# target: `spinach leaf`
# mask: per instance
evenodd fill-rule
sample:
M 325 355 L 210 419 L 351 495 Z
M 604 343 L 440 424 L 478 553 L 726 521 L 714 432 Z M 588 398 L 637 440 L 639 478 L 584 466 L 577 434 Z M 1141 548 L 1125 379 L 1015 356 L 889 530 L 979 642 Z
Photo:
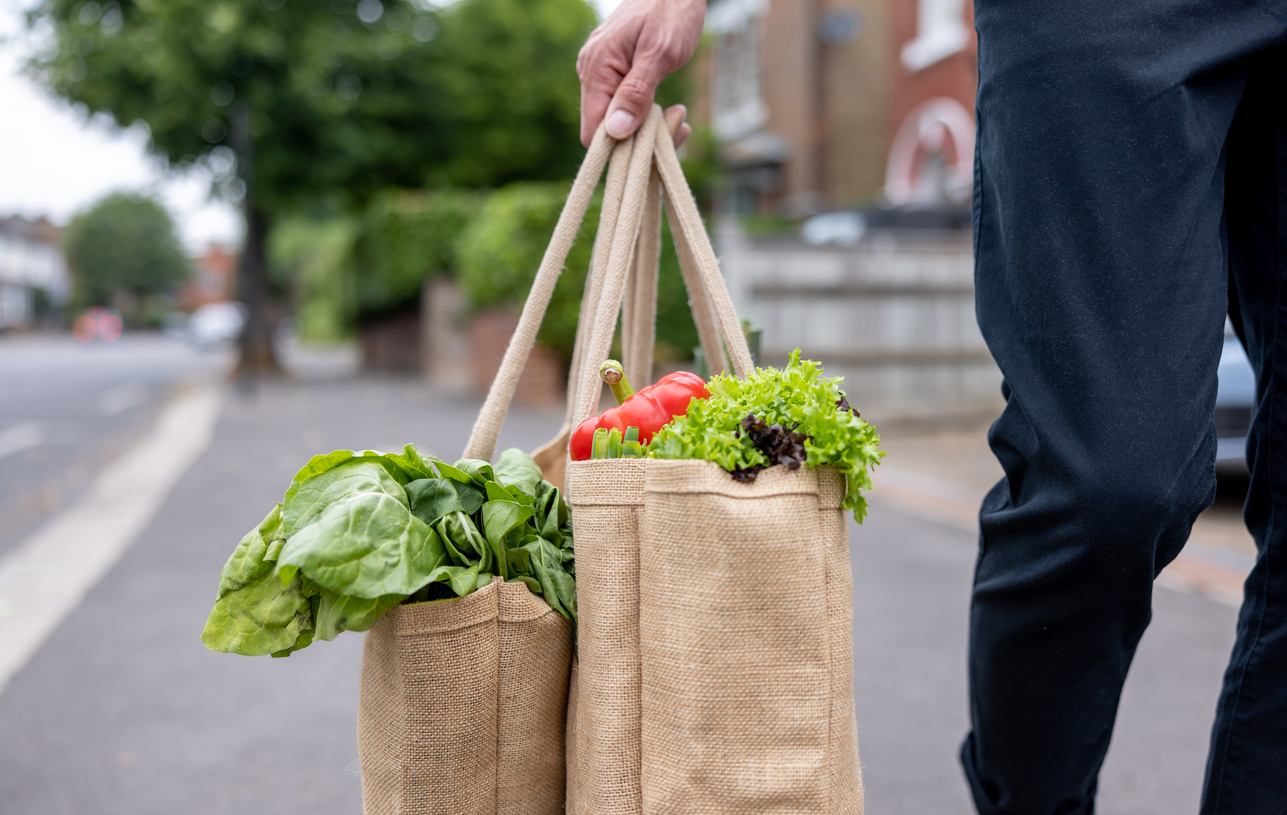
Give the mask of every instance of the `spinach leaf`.
M 507 535 L 524 524 L 533 514 L 532 508 L 510 500 L 490 500 L 482 506 L 482 513 L 485 536 L 491 547 L 499 568 L 498 573 L 505 578 L 509 578 L 505 540 Z
M 541 584 L 541 593 L 546 601 L 557 611 L 572 620 L 576 621 L 576 597 L 575 580 L 563 567 L 562 550 L 547 540 L 538 536 L 532 535 L 524 538 L 518 551 L 525 553 L 528 566 L 527 573 Z
M 405 486 L 412 513 L 425 522 L 431 524 L 451 512 L 460 511 L 471 515 L 479 510 L 484 501 L 484 494 L 471 482 L 467 483 L 443 477 L 415 480 Z
M 543 478 L 540 468 L 528 454 L 517 448 L 509 448 L 501 453 L 495 468 L 496 480 L 505 486 L 518 488 L 528 495 L 535 497 Z
M 218 597 L 201 637 L 211 649 L 253 655 L 287 656 L 317 640 L 330 640 L 344 630 L 366 631 L 396 604 L 467 595 L 498 577 L 520 581 L 570 619 L 575 619 L 574 555 L 568 509 L 558 490 L 543 480 L 531 457 L 514 449 L 503 453 L 496 468 L 484 461 L 464 459 L 452 465 L 422 455 L 410 444 L 400 453 L 338 451 L 312 458 L 294 477 L 283 501 L 238 544 L 221 573 Z
M 476 561 L 480 563 L 482 570 L 488 570 L 492 563 L 492 551 L 470 516 L 462 512 L 453 512 L 438 521 L 434 528 L 445 546 L 458 553 L 452 557 L 459 565 L 466 566 Z
M 489 462 L 475 459 L 461 459 L 455 463 L 454 468 L 470 477 L 474 483 L 480 487 L 484 487 L 486 483 L 496 481 L 494 469 Z

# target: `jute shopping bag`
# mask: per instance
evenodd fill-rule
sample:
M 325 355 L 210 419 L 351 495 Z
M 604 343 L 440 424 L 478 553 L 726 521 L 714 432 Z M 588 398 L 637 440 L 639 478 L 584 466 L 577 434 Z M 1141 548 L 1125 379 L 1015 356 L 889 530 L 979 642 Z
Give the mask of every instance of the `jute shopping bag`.
M 612 164 L 569 377 L 569 414 L 561 433 L 543 449 L 547 477 L 563 477 L 576 540 L 578 616 L 574 698 L 569 700 L 567 736 L 567 812 L 594 815 L 622 813 L 807 812 L 850 815 L 863 811 L 852 697 L 852 601 L 846 524 L 839 510 L 844 487 L 834 470 L 764 471 L 756 484 L 739 484 L 709 462 L 638 459 L 566 462 L 567 432 L 595 411 L 602 390 L 595 371 L 610 349 L 619 315 L 628 374 L 650 382 L 655 296 L 656 237 L 664 199 L 703 348 L 715 371 L 723 365 L 741 377 L 751 370 L 750 354 L 658 108 L 633 138 L 612 145 L 600 132 L 586 157 L 466 454 L 488 456 L 572 239 L 609 154 Z M 775 671 L 757 670 L 754 689 L 737 672 L 749 665 L 774 666 Z M 776 576 L 791 570 L 803 577 L 779 583 Z M 790 534 L 781 529 L 783 512 L 792 522 Z M 692 632 L 715 638 L 705 648 Z
M 366 634 L 360 688 L 358 735 L 364 806 L 366 815 L 557 815 L 564 811 L 564 729 L 572 635 L 570 623 L 521 583 L 506 583 L 498 580 L 464 598 L 396 606 Z
M 652 461 L 646 472 L 640 540 L 641 751 L 642 811 L 649 813 L 860 813 L 863 805 L 852 697 L 852 591 L 843 477 L 832 467 L 766 470 L 752 483 L 735 482 L 716 464 L 698 461 Z

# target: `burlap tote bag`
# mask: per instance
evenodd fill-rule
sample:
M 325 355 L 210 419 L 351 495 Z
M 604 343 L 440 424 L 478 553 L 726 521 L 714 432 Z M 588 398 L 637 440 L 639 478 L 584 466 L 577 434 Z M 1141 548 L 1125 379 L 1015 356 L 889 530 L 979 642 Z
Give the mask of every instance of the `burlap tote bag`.
M 637 382 L 651 381 L 660 210 L 664 200 L 706 358 L 743 376 L 751 368 L 750 356 L 715 259 L 658 109 L 633 138 L 614 144 L 599 132 L 578 177 L 470 445 L 474 456 L 488 456 L 561 267 L 603 166 L 611 158 L 600 225 L 583 303 L 569 385 L 569 414 L 559 435 L 535 454 L 550 479 L 564 484 L 573 515 L 577 553 L 578 641 L 567 729 L 568 812 L 589 815 L 624 813 L 862 813 L 862 797 L 852 696 L 852 589 L 842 479 L 833 469 L 765 470 L 754 484 L 742 484 L 709 462 L 624 459 L 567 463 L 568 431 L 598 408 L 601 388 L 594 370 L 609 351 L 620 314 L 626 374 Z
M 569 622 L 521 584 L 497 581 L 460 599 L 396 606 L 365 635 L 359 702 L 358 739 L 364 806 L 366 815 L 556 815 L 564 810 L 565 769 L 562 753 L 572 631 Z

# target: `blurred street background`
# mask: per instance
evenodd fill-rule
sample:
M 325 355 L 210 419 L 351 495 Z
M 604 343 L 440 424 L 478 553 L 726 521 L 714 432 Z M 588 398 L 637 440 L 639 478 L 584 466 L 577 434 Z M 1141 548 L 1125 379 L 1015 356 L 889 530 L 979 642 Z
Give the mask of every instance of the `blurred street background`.
M 575 53 L 612 4 L 573 0 L 24 0 L 0 12 L 0 105 L 11 114 L 0 142 L 0 494 L 0 813 L 353 813 L 361 810 L 355 731 L 361 637 L 350 633 L 281 661 L 209 653 L 198 640 L 225 559 L 312 454 L 338 449 L 395 449 L 409 442 L 450 460 L 458 455 L 503 353 L 580 158 Z M 680 155 L 762 364 L 781 364 L 794 347 L 844 378 L 851 403 L 880 430 L 885 451 L 866 524 L 852 527 L 859 732 L 870 812 L 915 814 L 972 812 L 955 755 L 968 724 L 965 689 L 966 621 L 979 501 L 1001 475 L 985 436 L 1001 407 L 1000 378 L 975 324 L 970 223 L 975 47 L 969 5 L 962 0 L 710 0 L 705 41 L 691 65 L 662 84 L 660 104 L 686 103 L 695 132 Z M 1246 358 L 1230 338 L 1219 371 L 1220 493 L 1156 588 L 1154 618 L 1133 665 L 1101 784 L 1100 812 L 1166 814 L 1196 810 L 1211 719 L 1254 546 L 1240 519 L 1252 385 Z M 594 201 L 562 277 L 500 443 L 532 449 L 551 437 L 562 419 L 566 370 L 600 202 Z M 674 253 L 667 243 L 661 263 L 657 373 L 694 366 L 697 340 Z

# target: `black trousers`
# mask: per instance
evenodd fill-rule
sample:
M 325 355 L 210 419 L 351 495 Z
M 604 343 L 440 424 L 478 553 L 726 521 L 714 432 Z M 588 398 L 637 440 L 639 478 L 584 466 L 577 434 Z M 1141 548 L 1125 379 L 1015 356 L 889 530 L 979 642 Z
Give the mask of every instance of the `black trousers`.
M 1252 474 L 1245 515 L 1258 547 L 1213 728 L 1202 811 L 1211 815 L 1282 815 L 1287 809 L 1287 45 L 1287 1 L 1222 0 L 975 0 L 979 46 L 978 133 L 974 195 L 977 317 L 1004 377 L 1007 404 L 988 437 L 1006 475 L 985 498 L 971 615 L 969 672 L 972 729 L 960 753 L 979 813 L 1091 813 L 1124 679 L 1150 615 L 1153 579 L 1182 549 L 1196 516 L 1214 498 L 1214 405 L 1225 315 L 1232 315 L 1257 375 L 1257 402 L 1247 454 Z

